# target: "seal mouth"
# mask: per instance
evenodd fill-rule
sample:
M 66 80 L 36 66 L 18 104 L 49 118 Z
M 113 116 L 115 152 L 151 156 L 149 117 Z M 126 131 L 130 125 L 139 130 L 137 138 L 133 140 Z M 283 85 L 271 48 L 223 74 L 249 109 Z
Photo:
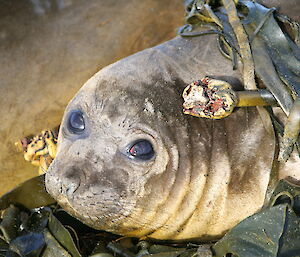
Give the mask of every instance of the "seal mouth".
M 90 197 L 81 195 L 70 200 L 66 195 L 60 194 L 56 199 L 60 206 L 72 216 L 79 220 L 83 223 L 93 228 L 100 230 L 104 230 L 113 233 L 120 234 L 120 231 L 122 231 L 122 225 L 125 218 L 125 221 L 129 214 L 126 214 L 126 209 L 119 208 L 120 206 L 115 204 L 115 201 L 110 201 L 108 202 L 104 201 L 89 203 Z

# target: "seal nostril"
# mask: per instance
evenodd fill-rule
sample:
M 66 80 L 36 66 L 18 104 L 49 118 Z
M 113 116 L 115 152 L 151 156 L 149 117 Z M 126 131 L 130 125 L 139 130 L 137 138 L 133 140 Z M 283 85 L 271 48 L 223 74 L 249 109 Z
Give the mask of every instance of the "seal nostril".
M 77 191 L 78 186 L 74 184 L 70 184 L 72 185 L 68 185 L 70 186 L 68 187 L 66 192 L 69 193 L 75 193 L 76 189 Z
M 74 182 L 70 182 L 68 183 L 63 185 L 64 190 L 63 190 L 65 194 L 68 198 L 68 199 L 72 199 L 74 197 L 74 193 L 76 192 L 80 185 L 79 181 L 78 183 Z

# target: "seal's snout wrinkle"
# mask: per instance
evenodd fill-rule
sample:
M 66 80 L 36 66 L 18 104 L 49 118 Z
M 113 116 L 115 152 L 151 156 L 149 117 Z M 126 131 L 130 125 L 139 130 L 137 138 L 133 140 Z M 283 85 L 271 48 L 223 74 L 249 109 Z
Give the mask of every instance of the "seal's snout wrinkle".
M 202 37 L 189 39 L 177 38 L 154 48 L 148 49 L 124 59 L 101 70 L 86 83 L 69 104 L 65 113 L 60 131 L 58 153 L 46 175 L 46 186 L 49 193 L 68 211 L 83 222 L 97 229 L 106 230 L 120 235 L 141 237 L 146 236 L 157 239 L 185 240 L 189 239 L 210 240 L 220 238 L 229 229 L 248 216 L 259 210 L 263 205 L 274 157 L 275 147 L 274 135 L 265 128 L 260 116 L 255 108 L 239 109 L 223 120 L 210 120 L 191 117 L 182 113 L 182 91 L 187 84 L 209 75 L 219 77 L 226 76 L 226 81 L 236 89 L 241 78 L 239 72 L 232 69 L 231 61 L 224 59 L 219 52 L 215 36 L 207 35 Z M 84 128 L 84 137 L 76 133 Z M 70 113 L 80 109 L 71 119 Z M 63 133 L 73 129 L 73 133 Z

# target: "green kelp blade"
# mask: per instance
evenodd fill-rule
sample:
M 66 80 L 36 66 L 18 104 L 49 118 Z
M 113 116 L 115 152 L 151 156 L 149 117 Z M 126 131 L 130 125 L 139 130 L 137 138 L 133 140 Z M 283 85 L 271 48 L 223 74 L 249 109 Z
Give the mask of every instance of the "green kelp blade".
M 166 252 L 179 252 L 181 253 L 185 251 L 187 249 L 185 248 L 178 248 L 170 246 L 164 245 L 154 244 L 149 247 L 149 252 L 150 254 L 154 254 Z
M 11 191 L 7 193 L 0 198 L 0 210 L 8 208 L 12 204 L 20 204 L 29 209 L 36 208 L 48 205 L 55 203 L 55 200 L 46 192 L 44 182 L 44 175 L 40 175 L 42 176 L 35 177 L 26 181 Z
M 183 251 L 174 251 L 170 252 L 163 252 L 154 254 L 144 255 L 144 257 L 179 257 L 182 252 Z
M 0 238 L 0 257 L 5 257 L 7 252 L 9 249 L 9 244 L 4 240 Z
M 279 248 L 279 241 L 283 233 L 285 224 L 287 209 L 287 205 L 278 205 L 253 215 L 239 223 L 239 224 L 232 229 L 220 240 L 212 247 L 216 257 L 222 257 L 230 253 L 238 257 L 277 257 L 277 253 Z
M 121 243 L 115 242 L 109 242 L 107 245 L 107 249 L 108 249 L 115 254 L 113 255 L 118 255 L 124 257 L 133 257 L 136 255 L 129 249 L 128 249 L 120 244 Z
M 289 90 L 281 80 L 274 66 L 266 48 L 265 43 L 255 38 L 251 43 L 255 68 L 256 73 L 261 80 L 262 80 L 265 85 L 271 92 L 274 96 L 285 113 L 288 114 L 293 105 L 293 99 L 291 95 Z
M 296 216 L 296 214 L 290 209 L 289 208 L 288 213 L 284 232 L 280 239 L 279 249 L 278 253 L 278 257 L 295 257 L 300 256 L 300 218 Z
M 286 203 L 290 204 L 297 215 L 300 215 L 300 198 L 299 200 L 300 194 L 300 186 L 292 183 L 284 179 L 278 182 L 274 191 L 270 199 L 269 206 L 270 207 L 274 206 L 273 205 Z
M 292 206 L 288 210 L 284 233 L 283 234 L 280 239 L 280 243 L 278 255 L 279 257 L 300 256 L 300 216 L 299 218 L 300 212 L 300 186 L 286 180 L 280 180 L 277 185 L 274 191 L 270 200 L 270 206 L 286 203 Z
M 44 232 L 44 236 L 46 244 L 47 245 L 41 256 L 42 257 L 51 257 L 55 256 L 66 257 L 72 257 L 72 255 L 65 250 L 52 235 L 48 230 L 45 230 Z
M 297 51 L 295 52 L 294 48 L 298 48 L 295 43 L 288 39 L 286 34 L 281 29 L 273 15 L 269 15 L 270 9 L 266 8 L 260 4 L 249 1 L 240 1 L 248 8 L 248 14 L 244 20 L 244 26 L 249 36 L 252 36 L 251 46 L 254 60 L 257 59 L 263 59 L 254 51 L 260 47 L 267 49 L 267 54 L 272 62 L 276 72 L 280 78 L 281 83 L 268 83 L 270 78 L 259 71 L 259 69 L 263 69 L 262 65 L 259 65 L 259 61 L 255 61 L 255 69 L 258 74 L 262 73 L 261 78 L 268 88 L 273 94 L 286 114 L 288 114 L 293 104 L 293 98 L 285 96 L 287 92 L 294 97 L 299 97 L 300 91 L 300 62 L 297 58 Z M 254 32 L 257 27 L 261 27 L 255 36 Z M 261 41 L 259 46 L 254 44 L 256 40 Z M 271 67 L 270 63 L 267 67 Z M 294 44 L 292 48 L 290 45 Z
M 1 216 L 2 219 L 0 223 L 0 234 L 4 240 L 8 243 L 17 237 L 18 235 L 19 226 L 21 225 L 20 215 L 21 213 L 20 209 L 12 205 L 4 211 Z
M 115 257 L 111 254 L 107 253 L 96 253 L 89 256 L 90 257 Z
M 198 251 L 198 249 L 196 248 L 194 249 L 189 249 L 185 251 L 181 254 L 178 256 L 183 257 L 212 257 L 212 252 L 210 250 L 206 251 Z
M 73 256 L 71 257 L 81 257 L 81 255 L 76 247 L 76 246 L 69 232 L 60 222 L 52 213 L 49 215 L 48 226 L 49 232 L 50 232 L 52 236 L 56 239 L 59 244 Z

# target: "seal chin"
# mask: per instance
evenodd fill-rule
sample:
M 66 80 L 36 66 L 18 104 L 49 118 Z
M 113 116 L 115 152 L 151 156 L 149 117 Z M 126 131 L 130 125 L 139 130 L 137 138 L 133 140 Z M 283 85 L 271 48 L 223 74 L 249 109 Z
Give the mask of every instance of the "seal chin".
M 57 198 L 57 202 L 71 215 L 87 225 L 100 230 L 105 230 L 114 233 L 120 233 L 122 230 L 122 223 L 125 218 L 126 220 L 126 211 L 120 205 L 116 205 L 117 200 L 111 201 L 104 201 L 102 197 L 97 199 L 97 194 L 96 196 L 84 195 L 78 195 L 71 199 L 70 199 L 65 195 L 60 194 Z M 88 201 L 92 198 L 93 202 Z

